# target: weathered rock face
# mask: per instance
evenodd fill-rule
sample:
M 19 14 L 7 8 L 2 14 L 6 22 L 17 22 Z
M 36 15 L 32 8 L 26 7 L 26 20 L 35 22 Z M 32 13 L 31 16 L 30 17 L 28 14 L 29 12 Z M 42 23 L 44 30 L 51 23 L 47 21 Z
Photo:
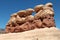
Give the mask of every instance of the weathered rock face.
M 11 14 L 11 17 L 6 26 L 6 30 L 4 30 L 8 33 L 18 32 L 22 32 L 35 29 L 38 28 L 43 28 L 48 27 L 48 28 L 52 27 L 56 27 L 54 17 L 54 11 L 52 7 L 52 3 L 48 3 L 44 5 L 38 5 L 35 7 L 34 8 L 34 9 L 29 8 L 29 9 L 18 11 L 18 12 L 13 14 L 12 16 Z M 33 16 L 32 17 L 32 12 L 36 12 L 37 13 Z

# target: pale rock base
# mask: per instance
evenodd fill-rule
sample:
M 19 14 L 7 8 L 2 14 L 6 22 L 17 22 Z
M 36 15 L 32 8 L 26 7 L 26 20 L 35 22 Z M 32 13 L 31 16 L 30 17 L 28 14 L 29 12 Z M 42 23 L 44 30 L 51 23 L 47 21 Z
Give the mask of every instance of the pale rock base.
M 50 28 L 42 28 L 44 29 L 40 28 L 42 29 L 36 29 L 28 31 L 17 33 L 12 33 L 4 34 L 0 34 L 0 40 L 60 40 L 60 30 L 56 29 L 58 28 L 52 27 Z

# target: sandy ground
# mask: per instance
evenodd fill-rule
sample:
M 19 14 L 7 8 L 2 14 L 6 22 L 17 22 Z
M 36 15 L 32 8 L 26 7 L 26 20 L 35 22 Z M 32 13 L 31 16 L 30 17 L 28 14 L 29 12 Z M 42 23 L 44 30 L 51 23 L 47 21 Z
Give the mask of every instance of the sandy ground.
M 53 28 L 48 28 L 38 29 L 27 31 L 20 33 L 22 32 L 18 33 L 12 33 L 4 34 L 0 34 L 0 40 L 60 40 L 60 30 L 56 29 L 58 28 L 51 27 Z

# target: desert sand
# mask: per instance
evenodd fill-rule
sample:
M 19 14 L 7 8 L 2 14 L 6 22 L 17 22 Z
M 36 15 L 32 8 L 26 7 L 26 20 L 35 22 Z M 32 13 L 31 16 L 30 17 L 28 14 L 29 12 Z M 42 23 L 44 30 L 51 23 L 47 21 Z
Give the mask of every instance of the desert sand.
M 56 29 L 58 28 L 52 27 L 50 28 L 46 28 L 36 29 L 28 31 L 16 33 L 12 33 L 4 34 L 0 34 L 0 40 L 60 40 L 60 30 Z

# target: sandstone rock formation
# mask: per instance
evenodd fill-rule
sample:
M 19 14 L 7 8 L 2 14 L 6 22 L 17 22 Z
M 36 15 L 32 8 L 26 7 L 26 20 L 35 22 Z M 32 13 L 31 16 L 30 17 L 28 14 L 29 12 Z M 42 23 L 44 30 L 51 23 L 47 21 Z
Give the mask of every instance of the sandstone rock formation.
M 52 3 L 48 3 L 44 5 L 42 4 L 43 5 L 38 5 L 33 8 L 35 9 L 30 8 L 25 10 L 18 11 L 18 12 L 13 14 L 12 16 L 11 14 L 11 17 L 6 26 L 5 32 L 6 31 L 8 33 L 18 32 L 22 32 L 35 29 L 38 28 L 43 28 L 48 27 L 48 28 L 52 27 L 56 27 L 54 17 L 54 12 Z M 33 16 L 32 13 L 35 12 L 37 13 Z

